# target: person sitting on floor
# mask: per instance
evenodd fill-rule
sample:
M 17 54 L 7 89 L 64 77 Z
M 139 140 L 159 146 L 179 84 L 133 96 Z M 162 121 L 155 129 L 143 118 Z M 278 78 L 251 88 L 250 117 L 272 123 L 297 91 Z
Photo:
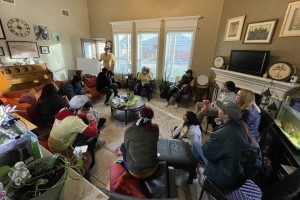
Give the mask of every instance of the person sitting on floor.
M 97 135 L 98 131 L 95 119 L 92 113 L 84 114 L 77 114 L 79 109 L 81 109 L 85 103 L 90 99 L 85 95 L 77 95 L 72 98 L 69 103 L 69 107 L 64 108 L 58 112 L 55 116 L 55 120 L 48 140 L 48 144 L 50 149 L 53 153 L 65 153 L 68 148 L 78 146 L 88 145 L 88 149 L 92 156 L 92 161 L 91 168 L 95 162 L 94 153 L 97 142 Z M 87 119 L 88 125 L 83 121 Z
M 195 113 L 191 111 L 187 111 L 184 115 L 183 118 L 184 122 L 182 126 L 176 127 L 174 131 L 172 133 L 173 138 L 176 139 L 181 139 L 189 143 L 190 146 L 193 154 L 196 159 L 201 163 L 207 163 L 207 159 L 204 157 L 203 152 L 201 146 L 202 146 L 201 139 L 201 135 L 202 129 L 200 124 Z
M 262 157 L 259 145 L 254 138 L 252 134 L 248 129 L 247 125 L 242 120 L 242 112 L 240 108 L 237 104 L 230 102 L 225 102 L 217 101 L 216 104 L 218 107 L 218 116 L 224 123 L 216 128 L 208 140 L 202 146 L 204 155 L 208 161 L 207 167 L 205 168 L 204 173 L 208 178 L 220 186 L 229 188 L 243 185 L 244 182 L 253 175 L 262 164 Z
M 60 110 L 66 106 L 66 105 L 62 97 L 58 94 L 58 90 L 57 89 L 54 85 L 50 83 L 51 84 L 46 84 L 42 89 L 41 95 L 38 100 L 37 103 L 37 111 L 40 117 L 41 117 L 41 121 L 45 124 L 51 125 L 53 124 L 55 119 L 54 117 Z
M 159 136 L 159 128 L 157 124 L 152 124 L 152 118 L 154 117 L 154 113 L 152 109 L 145 106 L 140 110 L 139 114 L 139 118 L 133 125 L 129 127 L 125 130 L 124 139 L 124 143 L 121 145 L 120 150 L 122 152 L 124 163 L 124 167 L 127 168 L 131 175 L 138 179 L 144 179 L 149 177 L 155 173 L 158 167 L 157 143 Z
M 150 68 L 148 68 L 144 66 L 139 74 L 138 73 L 137 82 L 135 88 L 135 93 L 140 96 L 141 94 L 142 88 L 145 88 L 146 90 L 146 92 L 147 96 L 149 102 L 150 100 L 151 93 L 152 87 L 152 86 L 150 82 L 152 79 L 149 69 Z
M 98 92 L 101 92 L 106 94 L 106 98 L 104 103 L 105 105 L 109 105 L 109 99 L 113 92 L 114 94 L 114 96 L 118 96 L 118 86 L 116 83 L 112 83 L 109 77 L 107 76 L 108 70 L 107 68 L 102 68 L 102 72 L 99 73 L 97 77 L 97 81 L 96 86 Z
M 193 75 L 193 71 L 189 69 L 190 70 L 187 70 L 178 83 L 174 85 L 169 88 L 168 93 L 166 98 L 166 102 L 167 101 L 165 105 L 166 107 L 169 105 L 169 101 L 171 97 L 174 93 L 177 93 L 176 97 L 175 108 L 178 108 L 178 104 L 183 94 L 187 94 L 192 88 L 192 87 L 194 80 Z
M 206 105 L 202 102 L 197 102 L 195 106 L 195 112 L 197 116 L 200 123 L 201 125 L 203 120 L 203 119 L 205 116 L 216 117 L 218 116 L 218 112 L 216 104 L 216 101 L 217 101 L 226 102 L 231 102 L 235 103 L 236 101 L 236 90 L 235 83 L 231 81 L 226 81 L 224 84 L 222 91 L 219 95 L 218 94 L 217 100 L 211 103 L 207 105 Z M 203 108 L 207 108 L 207 110 L 203 110 Z
M 80 85 L 76 87 L 79 87 L 80 86 L 83 91 L 83 93 L 87 94 L 87 96 L 90 91 L 91 93 L 91 89 L 84 83 L 83 78 L 84 80 L 84 75 L 82 70 L 77 70 L 76 73 L 75 77 L 76 76 L 78 76 L 82 81 L 78 83 Z
M 255 101 L 255 96 L 253 92 L 249 90 L 242 89 L 240 90 L 239 90 L 236 97 L 236 101 L 242 110 L 243 115 L 242 116 L 243 121 L 248 125 L 250 131 L 256 139 L 256 140 L 259 138 L 260 134 L 258 130 L 261 120 L 261 111 L 260 109 L 257 105 Z

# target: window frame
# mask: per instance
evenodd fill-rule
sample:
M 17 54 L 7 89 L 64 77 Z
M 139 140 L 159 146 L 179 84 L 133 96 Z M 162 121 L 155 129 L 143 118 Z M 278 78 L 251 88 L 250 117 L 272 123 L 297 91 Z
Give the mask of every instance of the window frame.
M 136 57 L 136 61 L 137 71 L 139 70 L 138 67 L 139 58 L 138 60 L 139 52 L 139 35 L 137 34 L 142 33 L 156 33 L 158 34 L 157 53 L 156 71 L 156 72 L 154 75 L 152 72 L 153 76 L 152 78 L 157 78 L 158 76 L 158 70 L 159 72 L 158 68 L 159 60 L 160 50 L 159 52 L 160 44 L 160 31 L 156 29 L 147 30 L 143 30 L 141 29 L 136 31 L 136 39 L 137 43 L 136 41 L 137 46 L 136 51 L 137 56 Z
M 98 38 L 92 39 L 80 38 L 81 43 L 82 57 L 85 58 L 86 58 L 84 47 L 84 42 L 89 42 L 94 43 L 96 48 L 95 47 L 96 51 L 96 58 L 94 58 L 98 60 L 101 52 L 98 51 L 97 46 L 97 42 L 103 42 L 105 45 L 107 41 L 105 38 Z

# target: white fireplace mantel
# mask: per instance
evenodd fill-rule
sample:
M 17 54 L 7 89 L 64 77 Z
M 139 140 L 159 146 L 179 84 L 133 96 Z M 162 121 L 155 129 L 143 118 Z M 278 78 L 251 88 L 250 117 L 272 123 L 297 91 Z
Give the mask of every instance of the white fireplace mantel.
M 232 81 L 235 83 L 236 87 L 250 90 L 254 92 L 255 93 L 260 94 L 269 87 L 270 87 L 272 80 L 266 78 L 250 75 L 237 72 L 219 69 L 215 68 L 211 68 L 211 70 L 215 73 L 216 77 L 215 79 L 218 85 L 222 84 L 227 81 Z M 280 101 L 284 101 L 285 100 L 287 96 L 287 92 L 295 88 L 296 88 L 300 87 L 300 84 L 296 83 L 285 82 L 277 81 L 273 80 L 272 89 L 271 87 L 273 98 L 276 98 L 276 94 Z

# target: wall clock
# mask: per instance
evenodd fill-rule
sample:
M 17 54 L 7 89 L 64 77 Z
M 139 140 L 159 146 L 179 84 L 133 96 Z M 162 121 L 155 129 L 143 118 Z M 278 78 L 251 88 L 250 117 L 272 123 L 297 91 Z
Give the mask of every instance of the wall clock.
M 293 74 L 294 76 L 295 71 L 295 67 L 292 65 L 286 62 L 277 62 L 269 67 L 267 71 L 269 77 L 272 79 L 279 81 L 286 81 L 290 79 Z
M 214 66 L 215 67 L 221 69 L 225 69 L 227 65 L 227 58 L 223 56 L 217 56 L 214 60 L 213 62 Z
M 13 34 L 18 36 L 23 37 L 27 36 L 30 32 L 30 28 L 28 24 L 24 21 L 20 19 L 14 18 L 13 18 L 9 20 L 7 24 L 8 28 Z

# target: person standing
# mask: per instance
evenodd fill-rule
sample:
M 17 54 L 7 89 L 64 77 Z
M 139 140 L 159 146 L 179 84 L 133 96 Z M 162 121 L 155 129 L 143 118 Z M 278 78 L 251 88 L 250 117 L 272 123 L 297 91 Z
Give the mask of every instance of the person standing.
M 115 58 L 113 53 L 110 53 L 110 47 L 106 46 L 105 47 L 104 49 L 105 53 L 100 54 L 100 56 L 99 61 L 102 62 L 103 60 L 103 66 L 105 69 L 106 67 L 108 71 L 107 73 L 108 77 L 110 77 L 114 75 L 114 68 L 115 62 Z
M 108 76 L 107 77 L 108 69 L 106 68 L 102 68 L 102 72 L 99 73 L 97 77 L 97 79 L 96 88 L 98 92 L 104 93 L 106 94 L 106 98 L 104 103 L 105 105 L 109 105 L 109 99 L 113 92 L 114 94 L 114 96 L 118 96 L 118 89 L 117 91 L 118 86 L 116 83 L 112 83 Z

